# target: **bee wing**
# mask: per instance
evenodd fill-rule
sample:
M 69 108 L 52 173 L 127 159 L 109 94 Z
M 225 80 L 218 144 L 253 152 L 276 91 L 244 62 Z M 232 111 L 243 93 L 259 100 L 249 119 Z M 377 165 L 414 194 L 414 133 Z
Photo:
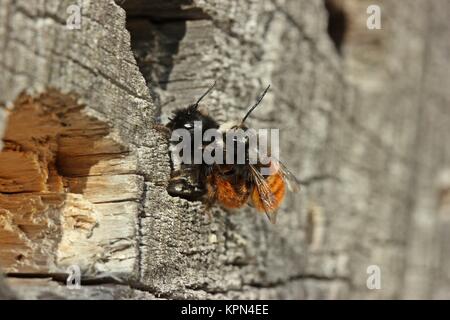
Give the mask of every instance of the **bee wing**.
M 288 169 L 281 161 L 277 160 L 277 163 L 279 167 L 279 172 L 283 178 L 288 187 L 289 190 L 293 192 L 298 192 L 300 189 L 300 182 L 293 173 L 288 170 Z
M 276 224 L 276 212 L 275 207 L 276 203 L 274 194 L 271 191 L 263 175 L 253 165 L 249 165 L 252 172 L 252 176 L 256 187 L 260 196 L 266 215 L 271 223 Z
M 277 212 L 275 211 L 270 212 L 266 211 L 265 212 L 267 217 L 272 224 L 276 224 Z

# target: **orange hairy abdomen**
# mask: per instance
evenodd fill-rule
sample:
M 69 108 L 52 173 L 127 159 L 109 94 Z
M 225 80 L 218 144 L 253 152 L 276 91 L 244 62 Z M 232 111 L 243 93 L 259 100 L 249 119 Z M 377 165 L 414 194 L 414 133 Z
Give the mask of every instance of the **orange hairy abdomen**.
M 251 197 L 252 198 L 252 202 L 254 206 L 258 211 L 263 212 L 267 211 L 268 212 L 272 212 L 277 210 L 280 206 L 284 198 L 285 194 L 285 185 L 284 181 L 282 177 L 278 172 L 276 174 L 268 176 L 266 179 L 269 188 L 273 195 L 273 204 L 271 208 L 266 208 L 256 187 L 256 185 L 253 189 Z
M 230 209 L 239 208 L 245 205 L 247 201 L 249 196 L 249 192 L 245 182 L 232 183 L 228 180 L 220 177 L 216 177 L 215 183 L 216 183 L 217 192 L 216 196 L 218 201 L 225 207 Z

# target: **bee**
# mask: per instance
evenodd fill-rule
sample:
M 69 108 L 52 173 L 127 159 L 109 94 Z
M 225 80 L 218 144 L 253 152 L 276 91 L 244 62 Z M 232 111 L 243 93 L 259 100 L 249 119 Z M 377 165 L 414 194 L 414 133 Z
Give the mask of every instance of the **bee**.
M 207 177 L 207 203 L 210 205 L 216 202 L 226 208 L 235 209 L 240 208 L 247 204 L 253 206 L 257 211 L 265 213 L 271 223 L 276 223 L 277 211 L 284 199 L 286 191 L 286 187 L 290 190 L 294 192 L 298 191 L 300 184 L 296 177 L 290 172 L 282 162 L 272 157 L 271 159 L 262 159 L 255 164 L 251 164 L 249 157 L 250 148 L 248 137 L 245 137 L 245 141 L 238 141 L 234 140 L 233 143 L 245 143 L 245 160 L 243 164 L 238 164 L 236 160 L 236 155 L 232 155 L 234 159 L 234 164 L 230 164 L 216 165 L 212 167 L 211 172 Z M 236 139 L 233 135 L 226 134 L 239 129 L 246 131 L 249 129 L 245 124 L 246 120 L 263 99 L 270 87 L 269 85 L 241 120 L 237 122 L 233 121 L 222 124 L 218 129 L 224 136 L 225 141 L 231 136 Z M 262 168 L 267 169 L 265 176 L 261 172 Z M 234 147 L 233 151 L 238 149 Z
M 171 141 L 169 150 L 172 166 L 172 171 L 167 190 L 170 195 L 180 197 L 192 201 L 201 201 L 205 202 L 207 212 L 216 203 L 227 209 L 238 209 L 248 204 L 253 207 L 259 212 L 264 212 L 271 223 L 276 223 L 276 214 L 284 199 L 287 188 L 292 191 L 298 191 L 300 184 L 294 175 L 279 160 L 272 158 L 262 159 L 253 165 L 250 160 L 250 151 L 259 151 L 252 150 L 247 136 L 245 141 L 238 141 L 233 137 L 232 143 L 236 146 L 240 143 L 244 143 L 244 163 L 237 162 L 237 154 L 230 154 L 233 159 L 232 164 L 217 163 L 209 164 L 204 163 L 196 164 L 192 161 L 188 164 L 183 162 L 176 149 L 177 142 Z M 268 86 L 254 104 L 240 121 L 230 121 L 221 125 L 199 108 L 199 103 L 214 88 L 215 82 L 196 102 L 186 108 L 177 110 L 166 126 L 172 132 L 177 129 L 187 129 L 192 137 L 194 133 L 194 121 L 200 121 L 202 125 L 202 137 L 206 130 L 211 129 L 216 130 L 223 137 L 221 147 L 215 152 L 223 152 L 225 157 L 229 151 L 225 147 L 230 132 L 241 130 L 245 132 L 250 129 L 244 124 L 246 120 L 255 109 L 260 104 L 270 87 Z M 191 155 L 195 154 L 194 146 L 191 144 Z M 199 147 L 203 149 L 207 146 L 203 141 Z M 262 174 L 262 169 L 267 169 L 266 174 Z
M 191 145 L 191 160 L 188 164 L 183 162 L 180 154 L 176 152 L 177 143 L 171 140 L 169 147 L 169 151 L 171 162 L 171 176 L 168 185 L 167 190 L 170 195 L 180 197 L 192 201 L 201 200 L 207 192 L 206 185 L 206 179 L 208 172 L 208 166 L 201 164 L 194 164 L 193 158 L 194 152 L 194 144 Z M 199 105 L 203 98 L 209 94 L 216 84 L 214 83 L 195 103 L 190 105 L 186 108 L 175 111 L 174 115 L 166 126 L 171 132 L 177 129 L 184 129 L 189 131 L 192 137 L 194 133 L 194 122 L 199 120 L 202 124 L 202 134 L 208 129 L 218 129 L 219 125 L 215 120 L 203 111 L 199 109 Z

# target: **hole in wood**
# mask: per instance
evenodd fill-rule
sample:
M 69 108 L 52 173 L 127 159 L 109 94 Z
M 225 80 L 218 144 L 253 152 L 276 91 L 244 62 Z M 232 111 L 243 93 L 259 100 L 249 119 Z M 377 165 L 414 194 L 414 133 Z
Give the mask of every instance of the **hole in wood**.
M 192 103 L 191 98 L 203 93 L 202 81 L 195 70 L 206 67 L 202 59 L 199 59 L 199 52 L 206 55 L 214 49 L 212 40 L 214 27 L 210 15 L 207 13 L 192 0 L 158 1 L 150 1 L 131 0 L 120 3 L 127 15 L 126 26 L 131 38 L 131 47 L 139 69 L 147 83 L 151 95 L 156 105 L 160 109 L 162 122 L 166 121 L 168 116 L 173 110 Z
M 342 49 L 345 39 L 347 33 L 348 25 L 348 19 L 341 0 L 325 0 L 325 6 L 329 14 L 328 19 L 328 25 L 327 29 L 328 33 L 336 48 L 339 53 L 342 54 Z
M 0 154 L 0 264 L 6 273 L 21 272 L 55 272 L 71 264 L 83 265 L 96 262 L 95 256 L 101 257 L 107 249 L 99 244 L 103 238 L 107 242 L 108 238 L 119 237 L 111 228 L 111 221 L 120 217 L 119 213 L 130 214 L 133 208 L 124 209 L 124 203 L 140 197 L 132 186 L 134 175 L 127 175 L 135 172 L 134 162 L 125 148 L 109 137 L 110 129 L 106 124 L 86 115 L 84 106 L 79 105 L 73 96 L 62 94 L 55 90 L 50 90 L 36 97 L 23 94 L 17 98 L 9 115 L 6 129 L 3 140 L 4 147 Z

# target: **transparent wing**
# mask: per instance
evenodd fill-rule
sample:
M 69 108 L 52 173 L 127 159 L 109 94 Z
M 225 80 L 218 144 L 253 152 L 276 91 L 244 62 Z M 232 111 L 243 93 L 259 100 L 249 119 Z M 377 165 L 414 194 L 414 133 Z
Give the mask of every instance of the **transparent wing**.
M 279 172 L 283 178 L 288 187 L 289 190 L 293 192 L 298 192 L 300 189 L 300 182 L 293 173 L 288 170 L 288 169 L 281 161 L 277 160 L 277 164 L 279 167 Z
M 265 156 L 266 157 L 262 157 L 262 155 L 259 155 L 261 159 L 265 161 L 262 163 L 270 163 L 270 166 L 269 171 L 273 174 L 278 173 L 280 174 L 287 185 L 289 190 L 293 192 L 298 192 L 300 189 L 300 182 L 293 173 L 289 171 L 287 167 L 279 160 L 273 156 L 269 157 Z
M 274 224 L 276 223 L 276 203 L 274 194 L 271 191 L 263 175 L 259 171 L 259 170 L 252 165 L 249 165 L 252 172 L 252 176 L 256 187 L 260 196 L 261 201 L 266 214 L 270 222 Z

